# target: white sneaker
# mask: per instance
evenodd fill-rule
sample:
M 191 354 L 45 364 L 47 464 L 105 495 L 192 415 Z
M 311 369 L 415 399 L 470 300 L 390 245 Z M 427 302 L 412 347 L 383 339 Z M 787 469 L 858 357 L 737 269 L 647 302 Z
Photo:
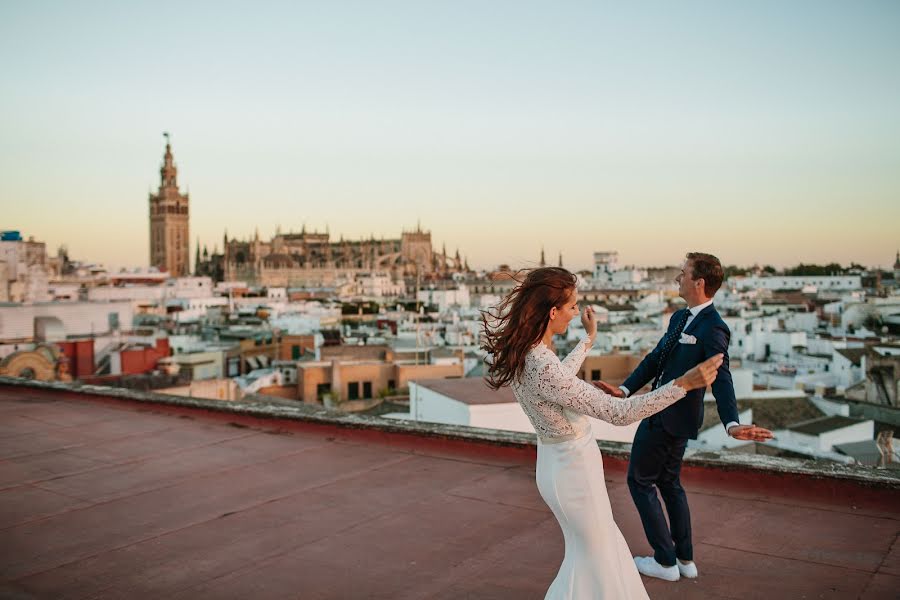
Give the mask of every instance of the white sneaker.
M 638 571 L 642 574 L 648 576 L 658 578 L 669 581 L 678 581 L 680 578 L 679 568 L 675 565 L 668 567 L 663 566 L 656 561 L 654 557 L 650 556 L 646 557 L 634 557 L 634 561 Z
M 698 570 L 695 562 L 685 563 L 676 558 L 676 564 L 681 576 L 687 578 L 694 578 L 698 577 Z

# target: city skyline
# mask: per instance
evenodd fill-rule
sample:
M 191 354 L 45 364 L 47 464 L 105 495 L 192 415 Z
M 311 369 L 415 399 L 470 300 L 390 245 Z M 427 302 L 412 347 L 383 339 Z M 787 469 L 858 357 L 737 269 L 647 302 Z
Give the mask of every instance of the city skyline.
M 164 145 L 162 131 L 170 131 L 181 190 L 191 194 L 191 260 L 198 240 L 212 251 L 226 229 L 230 237 L 271 236 L 277 230 L 328 229 L 334 238 L 390 237 L 419 223 L 432 232 L 435 248 L 464 253 L 474 268 L 534 266 L 543 246 L 549 263 L 589 269 L 594 250 L 618 250 L 622 264 L 671 266 L 690 250 L 713 251 L 727 264 L 858 263 L 889 268 L 900 241 L 895 231 L 900 215 L 900 77 L 893 65 L 900 56 L 900 6 L 890 2 L 762 4 L 739 8 L 699 2 L 632 7 L 571 3 L 551 11 L 536 4 L 425 6 L 401 2 L 376 6 L 263 5 L 251 13 L 211 4 L 128 6 L 6 3 L 0 10 L 2 63 L 11 85 L 0 101 L 0 193 L 4 206 L 3 226 L 47 242 L 51 250 L 65 243 L 74 258 L 104 263 L 111 268 L 148 265 L 147 193 L 156 189 Z

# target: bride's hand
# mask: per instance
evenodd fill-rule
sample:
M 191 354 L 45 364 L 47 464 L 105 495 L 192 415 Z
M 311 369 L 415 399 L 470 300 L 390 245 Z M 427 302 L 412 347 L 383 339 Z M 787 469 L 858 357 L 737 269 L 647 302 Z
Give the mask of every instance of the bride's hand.
M 597 329 L 597 324 L 596 315 L 593 309 L 589 304 L 583 310 L 581 316 L 581 322 L 588 336 L 593 339 L 596 335 Z
M 724 359 L 724 355 L 720 353 L 708 359 L 694 367 L 677 379 L 675 380 L 675 384 L 687 391 L 699 388 L 705 388 L 711 384 L 717 378 L 717 371 Z

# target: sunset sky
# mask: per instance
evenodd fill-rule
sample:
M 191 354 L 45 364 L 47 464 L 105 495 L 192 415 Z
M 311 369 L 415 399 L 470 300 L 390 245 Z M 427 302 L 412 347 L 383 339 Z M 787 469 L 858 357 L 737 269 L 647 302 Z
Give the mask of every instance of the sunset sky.
M 329 229 L 333 237 L 395 237 L 418 222 L 431 231 L 436 248 L 460 249 L 474 267 L 534 265 L 543 246 L 554 265 L 559 251 L 570 268 L 588 267 L 594 250 L 618 250 L 622 264 L 673 265 L 688 249 L 714 252 L 727 264 L 829 262 L 890 266 L 900 242 L 900 1 L 620 2 L 429 1 L 389 2 L 38 2 L 5 0 L 0 6 L 0 204 L 0 229 L 16 229 L 56 247 L 67 243 L 72 257 L 117 267 L 148 264 L 148 192 L 158 186 L 165 131 L 170 131 L 181 187 L 191 192 L 191 258 L 197 238 L 211 249 L 228 236 L 272 235 L 279 224 L 283 230 Z

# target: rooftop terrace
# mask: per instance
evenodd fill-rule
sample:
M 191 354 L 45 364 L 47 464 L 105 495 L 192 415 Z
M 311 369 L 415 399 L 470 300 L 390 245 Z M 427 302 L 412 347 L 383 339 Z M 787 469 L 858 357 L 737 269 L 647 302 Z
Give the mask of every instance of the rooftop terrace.
M 393 598 L 541 599 L 563 557 L 562 533 L 535 488 L 533 435 L 401 422 L 353 415 L 339 416 L 285 402 L 260 405 L 211 402 L 149 393 L 0 380 L 0 598 Z M 762 457 L 695 454 L 686 461 L 683 478 L 692 503 L 699 579 L 668 583 L 645 579 L 650 598 L 766 598 L 896 598 L 900 587 L 900 475 L 843 466 L 824 467 Z M 625 484 L 625 447 L 602 443 L 607 482 L 616 519 L 634 553 L 650 552 Z

